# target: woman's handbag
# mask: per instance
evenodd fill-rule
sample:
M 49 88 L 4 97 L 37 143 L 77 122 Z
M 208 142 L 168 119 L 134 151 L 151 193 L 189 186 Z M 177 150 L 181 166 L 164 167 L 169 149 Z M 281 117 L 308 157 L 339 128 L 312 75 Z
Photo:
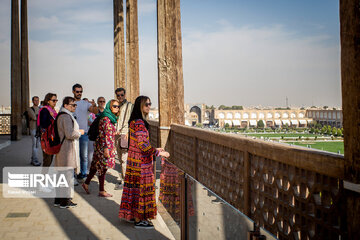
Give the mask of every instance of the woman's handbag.
M 118 143 L 120 148 L 123 149 L 128 149 L 128 140 L 126 134 L 120 134 L 120 136 L 119 143 Z M 122 126 L 120 130 L 120 133 L 124 127 L 124 125 L 126 117 L 129 104 L 128 102 L 126 107 L 124 116 Z

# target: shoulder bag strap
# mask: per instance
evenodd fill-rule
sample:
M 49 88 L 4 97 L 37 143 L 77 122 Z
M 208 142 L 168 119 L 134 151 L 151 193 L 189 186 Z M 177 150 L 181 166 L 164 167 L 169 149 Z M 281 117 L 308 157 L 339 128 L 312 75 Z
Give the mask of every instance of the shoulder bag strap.
M 122 126 L 120 130 L 120 133 L 124 127 L 124 124 L 127 113 L 128 108 L 129 104 L 129 102 L 127 102 L 127 106 L 126 107 L 124 116 Z

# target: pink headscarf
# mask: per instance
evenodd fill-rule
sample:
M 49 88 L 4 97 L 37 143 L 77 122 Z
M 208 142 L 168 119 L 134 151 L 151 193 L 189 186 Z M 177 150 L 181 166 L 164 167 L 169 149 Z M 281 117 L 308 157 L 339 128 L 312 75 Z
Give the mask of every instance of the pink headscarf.
M 43 106 L 39 111 L 37 121 L 37 126 L 40 126 L 40 117 L 41 109 L 42 111 L 45 107 L 50 113 L 53 113 L 52 117 L 54 118 L 52 119 L 55 119 L 57 115 L 57 111 L 56 113 L 55 109 L 51 108 L 50 106 L 46 105 L 47 106 Z

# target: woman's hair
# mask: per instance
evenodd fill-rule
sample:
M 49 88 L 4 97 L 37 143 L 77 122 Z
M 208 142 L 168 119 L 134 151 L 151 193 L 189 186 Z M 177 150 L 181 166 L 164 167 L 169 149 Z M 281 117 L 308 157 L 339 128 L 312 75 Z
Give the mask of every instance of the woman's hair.
M 120 105 L 119 101 L 117 99 L 113 99 L 111 100 L 110 101 L 110 108 L 112 108 L 113 104 L 116 102 Z M 115 114 L 113 115 L 116 115 L 118 117 L 120 114 L 120 108 L 119 111 Z
M 145 96 L 140 96 L 136 98 L 132 112 L 128 123 L 130 124 L 130 122 L 134 120 L 139 119 L 143 120 L 147 129 L 149 129 L 149 124 L 146 119 L 147 119 L 147 114 L 142 111 L 143 107 L 148 99 L 150 99 L 149 97 Z
M 71 103 L 72 102 L 76 101 L 75 98 L 74 98 L 70 96 L 66 96 L 63 100 L 62 107 L 66 107 L 64 106 L 67 105 Z
M 49 105 L 48 101 L 49 102 L 53 96 L 57 97 L 57 95 L 53 93 L 48 93 L 45 95 L 44 102 L 44 106 L 48 106 Z

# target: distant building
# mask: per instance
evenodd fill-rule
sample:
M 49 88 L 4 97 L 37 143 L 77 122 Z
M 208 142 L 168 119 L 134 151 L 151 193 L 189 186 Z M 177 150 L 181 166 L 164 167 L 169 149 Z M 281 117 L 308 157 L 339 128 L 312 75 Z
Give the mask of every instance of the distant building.
M 278 128 L 284 127 L 286 125 L 290 127 L 307 127 L 311 122 L 315 121 L 323 125 L 329 125 L 338 127 L 342 127 L 343 120 L 342 119 L 342 110 L 305 109 L 255 109 L 231 110 L 207 109 L 205 104 L 185 104 L 185 125 L 194 126 L 199 123 L 206 125 L 213 125 L 223 127 L 227 124 L 231 127 L 247 128 L 256 127 L 259 121 L 263 121 L 265 127 Z M 149 118 L 153 120 L 158 120 L 158 110 L 155 109 L 150 110 Z
M 343 126 L 343 115 L 342 110 L 335 109 L 331 110 L 326 109 L 310 109 L 306 110 L 306 116 L 321 124 L 322 125 L 330 125 L 330 126 L 339 128 Z

